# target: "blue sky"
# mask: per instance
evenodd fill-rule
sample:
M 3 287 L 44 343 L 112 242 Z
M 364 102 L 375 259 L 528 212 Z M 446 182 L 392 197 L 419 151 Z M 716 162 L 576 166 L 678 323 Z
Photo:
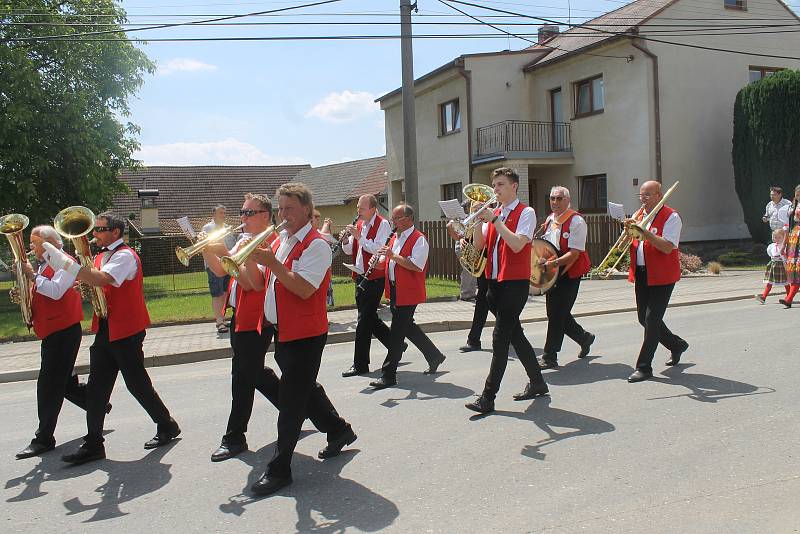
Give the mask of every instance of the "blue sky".
M 376 97 L 400 86 L 400 41 L 393 40 L 321 41 L 271 41 L 151 42 L 141 47 L 158 65 L 158 71 L 147 79 L 138 94 L 131 99 L 131 121 L 141 126 L 141 150 L 135 156 L 148 165 L 261 165 L 307 163 L 316 166 L 385 154 L 383 114 L 373 101 Z M 195 26 L 132 32 L 128 36 L 141 38 L 297 36 L 302 35 L 399 35 L 399 0 L 346 0 L 269 17 L 251 17 L 228 22 L 394 22 L 390 25 L 334 26 Z M 295 6 L 312 0 L 223 1 L 219 0 L 121 0 L 131 24 L 145 24 L 181 22 Z M 526 48 L 531 44 L 484 27 L 431 25 L 415 25 L 414 34 L 453 33 L 482 33 L 501 36 L 488 39 L 420 39 L 414 41 L 414 68 L 417 77 L 464 53 Z M 549 18 L 581 22 L 626 4 L 625 0 L 477 0 L 482 5 Z M 472 22 L 438 0 L 419 0 L 414 22 Z M 457 7 L 485 20 L 501 21 L 482 10 L 461 5 Z M 536 33 L 537 26 L 508 27 L 514 33 Z

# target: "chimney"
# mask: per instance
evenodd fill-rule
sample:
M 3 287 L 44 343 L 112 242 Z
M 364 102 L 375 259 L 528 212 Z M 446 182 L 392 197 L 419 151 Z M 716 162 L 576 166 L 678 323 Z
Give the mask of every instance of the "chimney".
M 538 38 L 537 40 L 538 44 L 541 44 L 549 39 L 554 36 L 559 34 L 560 30 L 558 25 L 553 25 L 549 24 L 547 25 L 543 25 L 538 28 Z
M 155 198 L 160 195 L 158 189 L 140 189 L 137 193 L 141 203 L 141 223 L 142 231 L 146 234 L 160 234 L 158 210 Z

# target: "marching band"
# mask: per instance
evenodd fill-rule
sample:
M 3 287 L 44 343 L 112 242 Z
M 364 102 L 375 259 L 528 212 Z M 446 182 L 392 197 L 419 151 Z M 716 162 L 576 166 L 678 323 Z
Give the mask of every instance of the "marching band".
M 318 457 L 331 458 L 358 439 L 350 423 L 340 415 L 317 379 L 329 329 L 326 304 L 332 260 L 339 248 L 350 257 L 358 311 L 353 362 L 342 377 L 368 374 L 372 336 L 387 348 L 379 378 L 369 383 L 376 390 L 397 385 L 397 368 L 409 341 L 417 347 L 429 365 L 424 374 L 436 374 L 446 357 L 414 321 L 415 308 L 425 302 L 429 249 L 428 237 L 416 227 L 414 207 L 402 203 L 393 208 L 389 220 L 379 215 L 377 198 L 366 194 L 358 199 L 357 215 L 336 240 L 314 228 L 312 192 L 303 183 L 287 183 L 276 191 L 278 226 L 273 226 L 273 201 L 263 194 L 246 194 L 240 213 L 242 226 L 199 235 L 195 245 L 175 251 L 182 263 L 201 253 L 209 271 L 218 277 L 231 276 L 224 301 L 234 314 L 230 324 L 231 365 L 231 409 L 221 443 L 211 456 L 212 463 L 229 459 L 248 449 L 246 435 L 256 389 L 278 409 L 277 444 L 263 476 L 250 487 L 256 496 L 274 493 L 292 482 L 292 457 L 306 417 L 328 438 Z M 150 319 L 144 302 L 142 260 L 123 240 L 125 222 L 109 212 L 96 215 L 84 207 L 62 209 L 53 226 L 39 225 L 30 232 L 30 248 L 39 268 L 32 267 L 21 241 L 28 217 L 14 213 L 0 218 L 0 230 L 10 240 L 15 256 L 14 301 L 20 304 L 23 319 L 41 341 L 41 365 L 37 387 L 38 427 L 30 444 L 15 456 L 20 459 L 41 455 L 55 448 L 55 427 L 64 398 L 86 410 L 87 432 L 78 450 L 61 458 L 73 465 L 105 458 L 103 427 L 116 377 L 121 372 L 127 388 L 157 426 L 156 435 L 143 445 L 146 450 L 170 444 L 182 431 L 155 390 L 145 367 L 142 345 Z M 579 359 L 587 356 L 596 337 L 577 323 L 571 312 L 583 278 L 592 268 L 586 251 L 587 225 L 581 214 L 571 208 L 568 188 L 553 186 L 549 198 L 552 213 L 537 227 L 536 212 L 518 199 L 519 177 L 512 168 L 502 167 L 491 172 L 491 187 L 472 183 L 465 190 L 473 209 L 465 221 L 453 221 L 447 226 L 466 271 L 478 278 L 480 304 L 495 316 L 489 372 L 479 397 L 465 406 L 484 415 L 493 411 L 512 346 L 529 379 L 525 389 L 512 397 L 520 402 L 550 393 L 541 369 L 556 368 L 565 335 L 580 346 Z M 672 353 L 667 365 L 677 365 L 689 344 L 668 329 L 662 320 L 673 289 L 681 274 L 678 256 L 681 216 L 665 203 L 673 188 L 663 194 L 659 182 L 647 181 L 641 187 L 642 210 L 626 222 L 616 248 L 630 253 L 630 281 L 634 283 L 639 322 L 644 326 L 644 339 L 630 383 L 652 378 L 652 359 L 659 342 Z M 545 293 L 548 326 L 543 355 L 539 361 L 519 319 L 533 286 Z M 80 384 L 73 370 L 81 339 L 82 295 L 89 297 L 94 311 L 88 383 Z M 478 309 L 463 352 L 480 349 L 480 338 L 487 311 Z M 382 296 L 389 301 L 392 322 L 388 327 L 377 314 Z M 274 341 L 279 374 L 265 364 L 268 348 Z M 77 259 L 63 252 L 62 236 L 74 241 Z M 237 243 L 230 250 L 221 239 L 241 229 Z M 90 232 L 98 252 L 92 257 L 86 235 Z

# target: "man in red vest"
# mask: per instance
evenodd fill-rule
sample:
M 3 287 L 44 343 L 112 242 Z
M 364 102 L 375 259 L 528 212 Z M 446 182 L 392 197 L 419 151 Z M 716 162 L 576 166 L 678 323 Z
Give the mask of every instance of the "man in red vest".
M 376 314 L 384 287 L 384 269 L 382 264 L 377 264 L 365 280 L 364 275 L 374 254 L 387 243 L 391 233 L 391 227 L 388 221 L 377 212 L 378 203 L 375 195 L 362 195 L 358 201 L 357 207 L 359 219 L 356 225 L 349 225 L 350 236 L 341 247 L 344 253 L 352 255 L 354 268 L 353 277 L 356 285 L 355 299 L 358 311 L 354 348 L 354 359 L 352 367 L 342 373 L 343 378 L 369 373 L 371 339 L 373 335 L 388 348 L 389 342 L 390 330 Z
M 74 465 L 105 458 L 104 439 L 102 433 L 107 404 L 112 392 L 118 373 L 122 373 L 127 388 L 157 425 L 156 436 L 144 444 L 145 450 L 165 445 L 175 439 L 182 432 L 155 390 L 145 368 L 142 347 L 146 329 L 150 322 L 144 299 L 141 261 L 135 251 L 123 243 L 124 221 L 107 212 L 97 216 L 93 233 L 101 252 L 95 257 L 94 268 L 82 267 L 65 254 L 52 247 L 46 247 L 50 253 L 49 262 L 54 269 L 62 268 L 87 284 L 103 288 L 108 308 L 108 318 L 99 320 L 95 314 L 92 329 L 96 334 L 94 342 L 90 349 L 90 369 L 87 393 L 87 434 L 82 445 L 75 453 L 63 456 L 62 460 Z
M 231 362 L 231 407 L 225 433 L 219 447 L 211 455 L 211 462 L 223 461 L 236 456 L 248 448 L 245 434 L 252 412 L 256 389 L 277 406 L 278 378 L 274 371 L 265 365 L 266 354 L 273 338 L 273 329 L 264 325 L 263 310 L 265 291 L 265 275 L 251 257 L 241 265 L 239 278 L 230 280 L 226 302 L 233 310 L 230 332 L 230 344 L 233 351 Z M 272 219 L 272 203 L 266 195 L 247 193 L 244 198 L 244 202 L 239 212 L 244 228 L 233 248 L 228 250 L 224 243 L 209 244 L 203 251 L 203 256 L 211 272 L 219 278 L 227 274 L 220 261 L 221 257 L 233 255 L 255 235 L 266 230 Z
M 422 353 L 429 365 L 424 374 L 435 374 L 445 357 L 414 321 L 413 317 L 416 307 L 426 300 L 425 274 L 427 269 L 429 246 L 426 237 L 414 227 L 414 212 L 412 207 L 402 203 L 392 210 L 392 218 L 396 231 L 388 246 L 383 247 L 378 251 L 386 260 L 385 279 L 385 296 L 389 298 L 392 315 L 388 353 L 383 364 L 381 378 L 369 384 L 376 389 L 382 389 L 396 385 L 396 371 L 404 350 L 404 341 L 407 337 Z
M 468 409 L 482 413 L 488 413 L 494 410 L 494 401 L 507 366 L 509 346 L 513 345 L 518 358 L 525 368 L 529 381 L 524 391 L 514 396 L 514 400 L 524 400 L 547 394 L 548 388 L 544 380 L 533 348 L 525 336 L 519 319 L 528 298 L 531 269 L 531 243 L 536 223 L 535 211 L 518 200 L 519 176 L 512 168 L 496 168 L 492 173 L 492 186 L 501 206 L 494 211 L 484 210 L 481 215 L 485 222 L 481 231 L 474 232 L 473 239 L 474 246 L 479 249 L 486 245 L 488 258 L 485 270 L 489 283 L 487 298 L 490 308 L 496 319 L 492 341 L 493 355 L 489 373 L 482 393 L 475 401 L 465 404 Z
M 551 188 L 549 200 L 552 212 L 544 223 L 542 236 L 557 248 L 558 256 L 548 260 L 541 258 L 539 263 L 545 268 L 560 268 L 560 273 L 555 285 L 546 294 L 546 308 L 548 320 L 547 336 L 540 364 L 545 369 L 558 367 L 557 356 L 562 347 L 563 339 L 565 335 L 580 345 L 581 349 L 577 358 L 583 358 L 588 355 L 595 336 L 582 328 L 572 316 L 571 311 L 577 297 L 582 276 L 588 273 L 591 267 L 590 260 L 586 250 L 587 225 L 580 213 L 570 209 L 570 194 L 568 188 L 561 186 Z
M 672 366 L 678 364 L 682 355 L 688 348 L 688 343 L 670 331 L 663 320 L 675 283 L 680 279 L 681 271 L 678 249 L 682 224 L 679 214 L 667 205 L 663 205 L 652 221 L 644 228 L 633 225 L 637 222 L 632 219 L 625 221 L 626 229 L 638 235 L 639 239 L 633 239 L 630 249 L 630 263 L 629 280 L 635 283 L 635 295 L 639 322 L 644 328 L 644 339 L 636 364 L 636 370 L 628 378 L 628 382 L 638 382 L 652 378 L 652 361 L 659 342 L 672 353 L 665 365 Z M 645 217 L 652 211 L 662 198 L 661 183 L 647 180 L 639 189 Z
M 37 402 L 39 425 L 34 438 L 26 448 L 15 455 L 17 459 L 29 458 L 51 450 L 55 447 L 54 433 L 59 413 L 65 398 L 82 409 L 86 410 L 86 388 L 79 381 L 73 370 L 81 340 L 81 322 L 83 315 L 80 295 L 73 287 L 75 276 L 63 269 L 55 270 L 47 261 L 43 243 L 47 242 L 58 249 L 62 249 L 62 239 L 52 226 L 41 225 L 32 229 L 30 236 L 31 248 L 40 264 L 36 272 L 29 263 L 23 263 L 23 269 L 33 285 L 32 294 L 33 330 L 41 342 L 41 365 L 37 382 Z
M 276 334 L 275 358 L 281 370 L 278 398 L 278 437 L 274 455 L 262 477 L 250 487 L 256 495 L 269 495 L 292 483 L 291 461 L 305 417 L 310 417 L 318 429 L 327 434 L 327 446 L 317 454 L 320 459 L 336 456 L 345 445 L 353 443 L 357 437 L 349 423 L 339 416 L 321 385 L 316 381 L 328 332 L 326 301 L 327 285 L 330 279 L 331 248 L 319 232 L 312 227 L 313 202 L 310 190 L 303 183 L 287 183 L 278 188 L 279 217 L 287 223 L 279 238 L 266 248 L 256 250 L 253 254 L 255 260 L 266 267 L 267 290 L 263 308 L 265 320 L 274 327 Z

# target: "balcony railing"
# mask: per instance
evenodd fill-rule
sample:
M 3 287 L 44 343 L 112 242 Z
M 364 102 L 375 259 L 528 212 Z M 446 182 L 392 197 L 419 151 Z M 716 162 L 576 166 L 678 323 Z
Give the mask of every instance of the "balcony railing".
M 570 123 L 535 121 L 522 121 L 510 120 L 500 122 L 477 129 L 477 156 L 482 156 L 512 152 L 571 152 Z

